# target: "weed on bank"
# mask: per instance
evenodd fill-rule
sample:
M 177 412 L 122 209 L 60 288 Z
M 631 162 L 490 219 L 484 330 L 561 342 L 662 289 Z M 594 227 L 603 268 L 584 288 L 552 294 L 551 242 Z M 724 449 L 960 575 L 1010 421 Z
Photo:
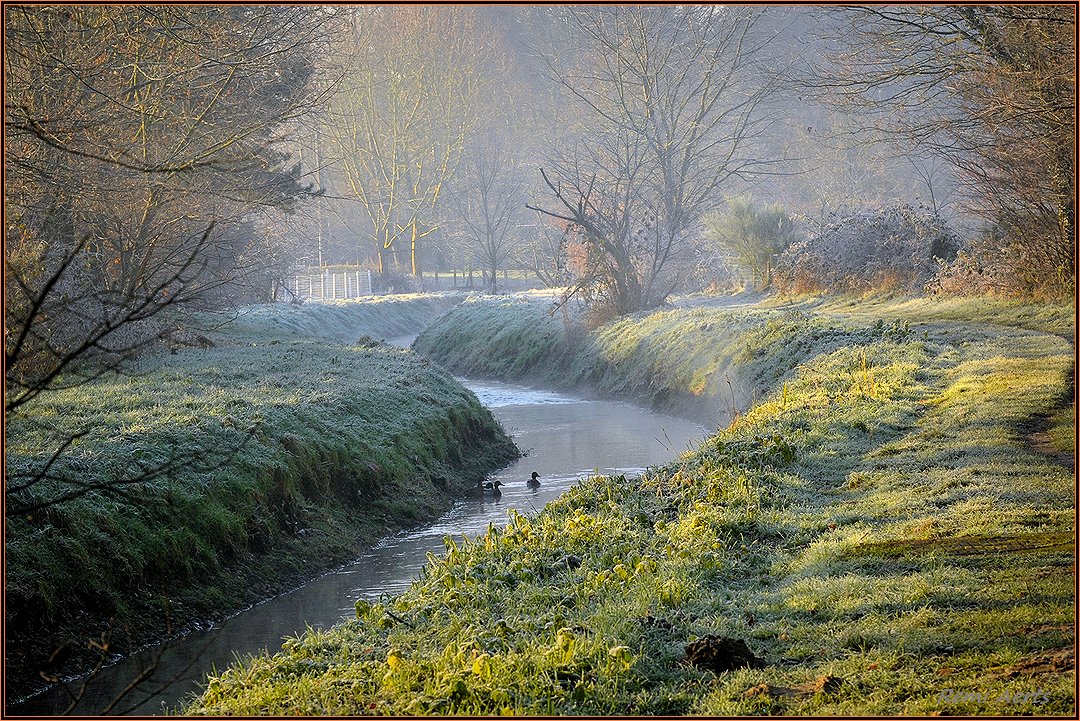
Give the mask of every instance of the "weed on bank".
M 680 460 L 636 478 L 591 477 L 534 516 L 512 515 L 507 525 L 473 539 L 447 539 L 447 553 L 432 558 L 410 591 L 374 604 L 358 603 L 356 620 L 290 640 L 279 654 L 244 660 L 214 678 L 185 712 L 217 714 L 612 714 L 791 715 L 1070 714 L 1074 712 L 1074 477 L 1072 468 L 1033 446 L 1026 430 L 1035 422 L 1060 424 L 1071 401 L 1072 344 L 1061 332 L 1068 308 L 1039 316 L 1025 327 L 1003 316 L 967 323 L 955 307 L 945 312 L 928 300 L 895 317 L 893 301 L 881 301 L 873 313 L 850 312 L 839 303 L 811 301 L 792 308 L 769 302 L 752 308 L 679 311 L 683 323 L 713 324 L 695 338 L 703 347 L 727 317 L 734 348 L 697 350 L 702 358 L 721 354 L 761 400 Z M 634 358 L 631 319 L 620 332 L 599 328 L 593 348 L 627 344 L 614 360 Z M 655 343 L 658 332 L 645 318 L 636 343 Z M 743 642 L 749 654 L 730 664 L 732 641 Z

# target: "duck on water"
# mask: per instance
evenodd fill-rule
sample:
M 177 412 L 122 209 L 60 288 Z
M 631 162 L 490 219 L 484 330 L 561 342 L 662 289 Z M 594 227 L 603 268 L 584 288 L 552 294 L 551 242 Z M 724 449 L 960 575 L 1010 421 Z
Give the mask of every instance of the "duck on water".
M 499 486 L 506 485 L 498 480 L 485 482 L 478 479 L 477 486 L 468 490 L 465 494 L 470 497 L 482 497 L 489 496 L 497 498 L 502 496 Z M 533 470 L 531 478 L 526 481 L 526 486 L 532 489 L 536 489 L 540 487 L 539 474 Z
M 467 491 L 465 495 L 469 497 L 501 497 L 502 494 L 498 487 L 504 484 L 497 480 L 493 482 L 486 482 L 478 480 L 477 485 Z

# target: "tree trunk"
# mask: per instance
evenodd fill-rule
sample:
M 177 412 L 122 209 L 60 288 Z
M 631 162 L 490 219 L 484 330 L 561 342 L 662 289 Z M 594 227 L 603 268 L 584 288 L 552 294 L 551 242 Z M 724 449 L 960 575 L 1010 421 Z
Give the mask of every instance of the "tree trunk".
M 421 269 L 420 271 L 417 249 L 417 229 L 416 222 L 413 220 L 411 231 L 410 253 L 411 267 L 411 272 L 414 277 L 421 278 Z

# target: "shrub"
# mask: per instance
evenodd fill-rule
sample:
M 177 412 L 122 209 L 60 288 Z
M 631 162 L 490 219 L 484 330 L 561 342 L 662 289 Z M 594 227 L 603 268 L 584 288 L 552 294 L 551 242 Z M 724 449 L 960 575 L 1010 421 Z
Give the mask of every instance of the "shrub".
M 795 239 L 797 231 L 794 219 L 786 213 L 782 207 L 774 205 L 758 206 L 748 197 L 729 199 L 727 212 L 707 216 L 704 220 L 707 235 L 730 256 L 751 272 L 751 279 L 759 281 L 764 286 L 770 286 L 776 258 L 791 245 Z
M 776 273 L 777 284 L 781 291 L 805 292 L 810 291 L 843 292 L 877 290 L 919 291 L 934 277 L 941 261 L 950 261 L 955 257 L 959 244 L 958 238 L 940 217 L 902 204 L 889 207 L 846 214 L 835 219 L 805 241 L 794 243 L 780 257 Z
M 941 263 L 938 273 L 927 287 L 933 293 L 956 295 L 1022 295 L 1038 297 L 1067 297 L 1072 295 L 1075 286 L 1072 268 L 1042 253 L 1038 246 L 1029 246 L 1008 236 L 1001 228 L 994 226 L 984 231 L 950 261 Z
M 372 273 L 372 293 L 413 293 L 422 291 L 422 282 L 414 276 L 401 271 L 389 270 L 382 273 Z

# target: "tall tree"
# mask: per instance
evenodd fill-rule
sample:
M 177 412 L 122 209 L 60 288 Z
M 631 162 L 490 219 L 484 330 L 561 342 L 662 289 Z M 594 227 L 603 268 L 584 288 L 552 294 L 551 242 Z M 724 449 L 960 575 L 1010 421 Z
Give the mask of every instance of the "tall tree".
M 6 9 L 5 101 L 6 313 L 7 410 L 17 408 L 45 390 L 77 379 L 77 370 L 110 368 L 170 327 L 160 311 L 181 304 L 214 302 L 216 292 L 253 268 L 241 261 L 254 241 L 251 223 L 254 210 L 291 207 L 302 190 L 295 168 L 276 146 L 281 125 L 309 106 L 310 48 L 318 36 L 318 21 L 311 9 L 274 7 L 13 6 Z
M 334 139 L 348 190 L 366 212 L 380 272 L 388 270 L 388 252 L 396 257 L 401 245 L 406 244 L 412 274 L 421 274 L 420 242 L 437 228 L 436 211 L 446 183 L 456 169 L 468 134 L 484 107 L 484 67 L 488 61 L 490 42 L 469 8 L 390 6 L 354 11 L 342 52 L 347 55 L 342 82 L 332 101 L 327 120 L 328 131 Z
M 182 306 L 221 307 L 266 272 L 281 248 L 257 226 L 293 208 L 305 191 L 287 154 L 280 149 L 283 129 L 315 101 L 309 81 L 321 28 L 318 10 L 310 8 L 215 6 L 28 5 L 5 7 L 5 418 L 19 418 L 45 441 L 45 456 L 6 467 L 4 512 L 10 522 L 18 514 L 19 533 L 44 532 L 55 507 L 85 496 L 125 498 L 127 490 L 175 475 L 179 469 L 211 470 L 230 460 L 236 449 L 219 449 L 193 458 L 191 448 L 179 447 L 163 458 L 139 453 L 108 478 L 87 478 L 79 445 L 87 429 L 64 433 L 38 405 L 42 395 L 115 370 L 153 341 L 174 332 L 183 318 L 172 311 Z M 127 689 L 147 680 L 141 673 Z
M 721 201 L 718 191 L 734 178 L 747 178 L 771 168 L 772 162 L 752 151 L 752 141 L 762 133 L 768 122 L 761 105 L 773 87 L 770 73 L 759 63 L 766 40 L 753 32 L 758 9 L 733 7 L 627 7 L 566 8 L 564 16 L 576 54 L 548 56 L 550 73 L 582 113 L 582 133 L 551 161 L 543 177 L 554 198 L 554 207 L 531 206 L 577 226 L 588 249 L 592 288 L 601 304 L 616 315 L 657 306 L 680 285 L 680 271 L 689 263 L 701 215 Z
M 869 125 L 907 149 L 931 151 L 957 169 L 967 207 L 995 228 L 1003 246 L 994 251 L 998 258 L 1007 258 L 1011 267 L 998 269 L 1015 290 L 1068 292 L 1074 287 L 1075 219 L 1075 7 L 1061 5 L 872 7 L 849 10 L 839 41 L 840 53 L 818 70 L 810 85 L 828 91 L 823 97 L 868 113 Z

